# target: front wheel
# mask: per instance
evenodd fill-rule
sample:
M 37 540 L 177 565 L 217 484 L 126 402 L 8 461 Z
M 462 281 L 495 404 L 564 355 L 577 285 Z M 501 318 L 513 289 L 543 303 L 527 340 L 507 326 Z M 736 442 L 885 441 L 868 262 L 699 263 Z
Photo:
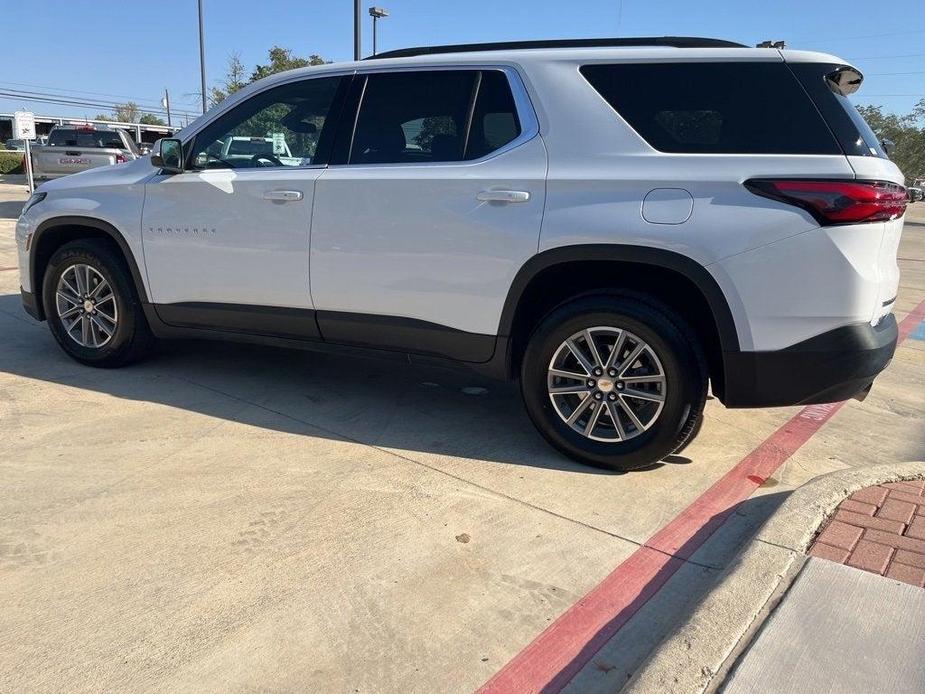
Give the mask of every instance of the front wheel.
M 137 359 L 148 349 L 153 341 L 129 272 L 124 262 L 107 243 L 95 239 L 87 239 L 67 243 L 53 254 L 46 269 L 43 285 L 43 300 L 50 328 L 58 343 L 69 356 L 84 364 L 101 367 L 118 367 Z
M 649 466 L 671 454 L 689 439 L 699 420 L 706 400 L 707 374 L 698 344 L 681 318 L 662 305 L 635 297 L 613 295 L 581 298 L 557 308 L 539 324 L 528 343 L 521 369 L 521 388 L 528 413 L 542 435 L 557 449 L 580 462 L 622 472 Z

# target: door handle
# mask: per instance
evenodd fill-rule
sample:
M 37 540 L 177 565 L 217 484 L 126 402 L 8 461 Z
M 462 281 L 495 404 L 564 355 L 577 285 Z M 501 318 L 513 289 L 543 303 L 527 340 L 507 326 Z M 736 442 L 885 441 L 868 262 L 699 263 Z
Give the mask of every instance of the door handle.
M 278 201 L 297 201 L 303 199 L 303 194 L 301 191 L 283 190 L 264 191 L 263 197 L 264 199 Z
M 494 202 L 515 203 L 527 202 L 530 197 L 530 193 L 526 191 L 506 190 L 486 190 L 478 193 L 476 197 L 480 201 Z

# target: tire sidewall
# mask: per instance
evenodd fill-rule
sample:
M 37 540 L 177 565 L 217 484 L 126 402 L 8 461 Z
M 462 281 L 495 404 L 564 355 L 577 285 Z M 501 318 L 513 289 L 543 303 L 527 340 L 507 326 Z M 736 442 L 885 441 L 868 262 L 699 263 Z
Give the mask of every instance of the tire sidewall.
M 95 244 L 84 242 L 72 242 L 59 249 L 51 258 L 44 274 L 43 287 L 43 300 L 50 329 L 61 347 L 71 356 L 83 363 L 106 366 L 120 362 L 130 348 L 136 332 L 135 302 L 133 292 L 122 267 L 112 254 Z M 61 275 L 74 264 L 87 264 L 102 275 L 113 290 L 117 312 L 117 323 L 114 335 L 105 346 L 98 348 L 89 348 L 81 345 L 68 335 L 57 311 L 56 292 Z
M 650 307 L 630 299 L 613 298 L 591 298 L 570 304 L 553 311 L 541 324 L 530 340 L 522 365 L 521 388 L 528 412 L 543 436 L 555 447 L 569 456 L 591 464 L 611 469 L 626 470 L 650 465 L 673 452 L 697 395 L 698 381 L 685 366 L 693 360 L 693 352 L 682 332 L 665 317 Z M 547 372 L 552 357 L 566 339 L 584 328 L 605 326 L 623 329 L 635 334 L 649 345 L 660 361 L 666 378 L 666 398 L 661 412 L 650 429 L 624 442 L 598 442 L 581 435 L 564 422 L 553 406 L 547 390 Z

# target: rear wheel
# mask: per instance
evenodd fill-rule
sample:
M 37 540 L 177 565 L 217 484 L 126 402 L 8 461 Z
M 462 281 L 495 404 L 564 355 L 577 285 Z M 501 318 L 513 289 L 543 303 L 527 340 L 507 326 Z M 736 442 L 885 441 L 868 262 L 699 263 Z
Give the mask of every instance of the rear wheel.
M 141 357 L 151 345 L 152 338 L 130 275 L 123 260 L 104 242 L 92 238 L 67 243 L 54 253 L 45 272 L 43 286 L 43 301 L 50 328 L 58 343 L 67 354 L 84 364 L 101 367 L 117 367 Z
M 521 387 L 527 410 L 541 434 L 557 449 L 578 461 L 614 470 L 631 470 L 651 465 L 682 447 L 691 437 L 700 418 L 706 398 L 707 377 L 699 347 L 682 320 L 668 308 L 640 298 L 613 295 L 581 298 L 557 308 L 540 323 L 527 346 L 522 366 Z

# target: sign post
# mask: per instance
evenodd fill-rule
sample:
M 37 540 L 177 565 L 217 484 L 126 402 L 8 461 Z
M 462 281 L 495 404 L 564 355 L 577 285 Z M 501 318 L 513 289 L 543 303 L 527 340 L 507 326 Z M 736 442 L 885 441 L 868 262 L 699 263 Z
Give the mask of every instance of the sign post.
M 25 147 L 25 153 L 24 162 L 30 195 L 34 192 L 34 186 L 31 156 L 31 141 L 36 138 L 35 118 L 34 113 L 25 111 L 18 111 L 14 113 L 13 126 L 13 139 L 24 139 Z

